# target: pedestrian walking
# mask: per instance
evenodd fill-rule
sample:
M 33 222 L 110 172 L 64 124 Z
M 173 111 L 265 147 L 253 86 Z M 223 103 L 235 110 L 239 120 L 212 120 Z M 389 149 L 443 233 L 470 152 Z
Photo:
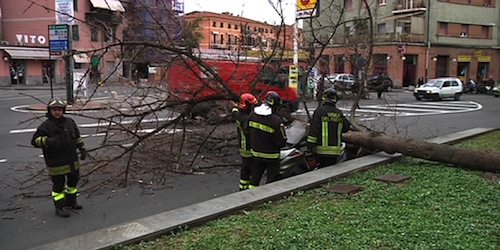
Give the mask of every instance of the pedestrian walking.
M 267 178 L 266 183 L 275 182 L 279 172 L 280 164 L 279 158 L 281 148 L 286 145 L 286 139 L 285 128 L 281 117 L 275 114 L 276 110 L 282 103 L 280 95 L 273 91 L 269 91 L 266 96 L 264 103 L 254 108 L 248 117 L 247 128 L 251 151 L 253 157 L 251 167 L 251 175 L 249 188 L 253 188 L 259 185 L 265 170 Z
M 340 110 L 336 106 L 338 98 L 337 91 L 333 88 L 329 88 L 324 92 L 322 97 L 323 101 L 323 105 L 314 111 L 309 130 L 307 140 L 307 144 L 308 150 L 319 160 L 319 168 L 336 164 L 342 151 L 342 133 L 349 131 L 351 124 L 344 116 Z
M 239 102 L 237 107 L 233 108 L 232 113 L 233 118 L 236 124 L 238 136 L 239 150 L 242 161 L 241 165 L 239 185 L 239 190 L 241 191 L 249 188 L 251 172 L 252 155 L 250 150 L 250 146 L 247 133 L 245 131 L 244 127 L 247 121 L 249 115 L 252 109 L 258 102 L 255 96 L 249 93 L 245 93 L 240 96 Z
M 41 148 L 43 152 L 45 162 L 52 181 L 52 196 L 56 210 L 55 211 L 57 216 L 65 218 L 70 216 L 68 208 L 78 210 L 83 208 L 77 201 L 77 185 L 79 178 L 79 171 L 80 163 L 78 158 L 77 149 L 80 151 L 80 160 L 85 160 L 87 153 L 86 149 L 78 128 L 74 120 L 64 116 L 66 109 L 66 103 L 62 100 L 58 98 L 54 98 L 47 104 L 47 119 L 37 129 L 32 138 L 31 143 L 34 147 Z
M 377 88 L 376 86 L 377 91 L 377 95 L 378 99 L 382 99 L 382 94 L 386 87 L 385 80 L 386 82 L 386 78 L 384 74 L 382 73 L 380 73 L 377 79 Z

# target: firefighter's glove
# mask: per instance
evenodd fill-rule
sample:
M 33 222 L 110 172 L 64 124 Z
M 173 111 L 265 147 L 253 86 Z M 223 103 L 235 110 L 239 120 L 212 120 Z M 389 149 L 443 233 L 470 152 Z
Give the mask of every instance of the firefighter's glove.
M 46 141 L 47 147 L 50 148 L 58 148 L 60 146 L 60 142 L 58 138 L 56 137 L 48 137 Z
M 80 158 L 81 160 L 85 160 L 86 159 L 88 154 L 86 150 L 87 149 L 80 149 Z

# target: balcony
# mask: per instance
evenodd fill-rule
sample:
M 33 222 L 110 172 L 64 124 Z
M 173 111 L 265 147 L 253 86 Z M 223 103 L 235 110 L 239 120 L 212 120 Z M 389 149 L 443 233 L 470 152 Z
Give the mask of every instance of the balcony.
M 109 11 L 94 10 L 86 13 L 85 14 L 86 21 L 93 22 L 100 22 L 117 25 L 121 23 L 122 21 L 122 17 L 117 13 Z
M 390 34 L 376 35 L 375 37 L 375 41 L 379 43 L 382 42 L 391 42 L 391 43 L 395 42 L 416 43 L 421 43 L 425 42 L 425 35 L 423 34 L 402 33 L 401 33 L 399 34 Z
M 394 11 L 393 9 L 392 14 L 396 15 L 401 14 L 405 14 L 417 12 L 426 11 L 426 6 L 424 1 L 422 0 L 401 0 L 394 3 Z

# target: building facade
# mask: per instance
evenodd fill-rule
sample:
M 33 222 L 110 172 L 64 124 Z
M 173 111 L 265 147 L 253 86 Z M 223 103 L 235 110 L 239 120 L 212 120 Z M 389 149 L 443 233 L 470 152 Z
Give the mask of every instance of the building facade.
M 350 21 L 362 16 L 366 17 L 369 8 L 372 16 L 374 30 L 373 49 L 370 67 L 365 73 L 369 75 L 384 72 L 392 77 L 397 87 L 405 87 L 416 84 L 419 77 L 426 79 L 445 76 L 456 76 L 464 80 L 473 79 L 479 82 L 492 76 L 496 79 L 500 79 L 500 4 L 498 0 L 474 0 L 470 1 L 456 0 L 401 0 L 397 1 L 383 0 L 376 1 L 370 6 L 364 6 L 360 0 L 350 0 L 346 2 L 344 15 L 340 18 L 342 24 L 335 26 L 336 30 L 319 27 L 318 23 L 324 24 L 341 13 L 328 9 L 331 5 L 329 0 L 322 0 L 320 16 L 309 21 L 315 28 L 306 31 L 307 39 L 314 43 L 311 34 L 328 45 L 322 54 L 322 61 L 327 63 L 328 73 L 339 73 L 343 72 L 354 73 L 356 67 L 355 58 L 364 57 L 352 44 L 358 32 L 368 32 L 366 26 L 370 22 Z M 319 51 L 320 44 L 317 40 L 315 46 Z M 332 35 L 333 39 L 328 39 Z
M 119 48 L 110 47 L 107 51 L 102 49 L 115 42 L 122 37 L 124 8 L 119 0 L 87 0 L 83 1 L 71 0 L 51 0 L 33 4 L 28 1 L 2 0 L 0 4 L 1 17 L 0 48 L 3 54 L 0 64 L 0 86 L 23 85 L 40 85 L 51 81 L 55 84 L 60 84 L 66 81 L 69 67 L 68 58 L 72 57 L 74 72 L 83 72 L 95 79 L 104 78 L 115 79 L 122 72 L 116 68 L 120 62 Z M 70 33 L 68 37 L 71 41 L 73 51 L 50 55 L 49 50 L 49 25 L 59 24 L 63 21 L 69 23 Z M 63 12 L 67 14 L 59 14 Z

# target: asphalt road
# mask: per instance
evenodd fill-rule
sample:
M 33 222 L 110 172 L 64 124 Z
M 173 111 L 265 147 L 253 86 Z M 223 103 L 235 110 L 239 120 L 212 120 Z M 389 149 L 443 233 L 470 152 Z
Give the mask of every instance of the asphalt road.
M 28 182 L 27 172 L 40 171 L 44 169 L 43 159 L 39 157 L 41 150 L 32 148 L 29 144 L 32 134 L 30 130 L 38 126 L 42 120 L 20 123 L 42 114 L 17 112 L 11 111 L 12 107 L 35 103 L 34 99 L 18 94 L 22 92 L 48 101 L 50 94 L 47 90 L 25 90 L 19 91 L 1 89 L 0 94 L 0 114 L 2 118 L 0 124 L 0 168 L 2 172 L 0 183 L 3 187 L 0 193 L 0 249 L 26 249 L 76 235 L 177 208 L 237 191 L 238 172 L 236 168 L 213 169 L 202 175 L 183 175 L 175 174 L 168 177 L 166 188 L 159 190 L 148 190 L 135 186 L 104 191 L 89 198 L 82 194 L 78 200 L 85 206 L 83 210 L 67 219 L 58 218 L 54 214 L 53 204 L 49 195 L 51 187 L 48 181 L 43 185 L 28 187 L 21 184 Z M 460 102 L 447 101 L 437 102 L 416 102 L 410 91 L 397 90 L 385 95 L 385 100 L 362 100 L 361 107 L 363 116 L 357 117 L 367 126 L 393 134 L 405 135 L 417 138 L 431 138 L 477 127 L 500 127 L 500 98 L 481 95 L 464 95 Z M 347 109 L 350 103 L 342 101 L 339 106 Z M 78 118 L 77 122 L 82 125 L 91 121 Z M 57 90 L 55 95 L 64 96 L 64 90 Z M 411 106 L 395 106 L 387 104 L 411 104 Z M 82 133 L 91 133 L 91 130 L 83 129 Z M 313 109 L 315 104 L 311 103 L 307 106 Z M 38 178 L 46 178 L 43 172 Z M 99 93 L 104 98 L 107 93 Z

